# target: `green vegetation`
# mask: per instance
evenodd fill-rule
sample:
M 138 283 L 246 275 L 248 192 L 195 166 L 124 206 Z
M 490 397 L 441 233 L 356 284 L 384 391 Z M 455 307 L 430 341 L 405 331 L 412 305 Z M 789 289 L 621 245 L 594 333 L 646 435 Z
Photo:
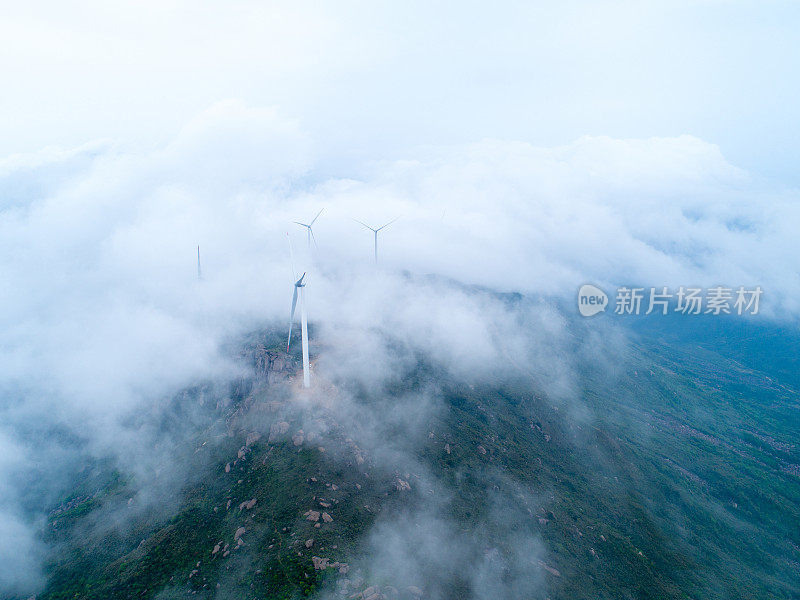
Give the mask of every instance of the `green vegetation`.
M 542 597 L 555 599 L 678 598 L 796 598 L 800 593 L 800 464 L 798 413 L 800 396 L 791 385 L 709 351 L 644 336 L 631 346 L 619 374 L 586 368 L 580 375 L 581 405 L 559 404 L 525 381 L 472 385 L 450 379 L 423 361 L 385 391 L 398 397 L 436 382 L 442 408 L 432 414 L 424 439 L 413 447 L 414 460 L 435 478 L 444 499 L 436 509 L 466 532 L 476 530 L 503 554 L 512 552 L 508 526 L 491 514 L 500 499 L 519 509 L 526 519 L 511 522 L 541 539 L 545 566 L 532 564 L 548 586 Z M 186 442 L 185 457 L 192 457 L 203 473 L 178 491 L 177 508 L 128 514 L 126 499 L 137 484 L 112 471 L 91 490 L 79 489 L 52 512 L 47 536 L 56 549 L 48 565 L 49 584 L 38 600 L 140 598 L 302 598 L 336 585 L 337 568 L 314 570 L 312 555 L 355 566 L 364 551 L 365 536 L 378 516 L 403 512 L 427 502 L 424 490 L 398 491 L 395 473 L 367 459 L 364 465 L 353 459 L 346 433 L 333 427 L 324 443 L 294 443 L 291 436 L 303 425 L 300 408 L 268 408 L 286 389 L 257 378 L 238 383 L 217 418 L 224 429 L 207 428 Z M 306 510 L 324 511 L 326 503 L 335 520 L 329 523 L 305 519 Z M 451 598 L 469 597 L 468 583 L 455 577 L 450 587 Z M 257 334 L 246 343 L 278 351 L 278 342 Z M 125 527 L 98 528 L 97 517 L 124 519 Z M 270 425 L 288 423 L 288 432 L 269 441 Z M 377 400 L 361 389 L 357 401 L 368 403 Z M 258 429 L 264 434 L 248 442 L 248 432 Z M 252 508 L 239 506 L 255 498 Z

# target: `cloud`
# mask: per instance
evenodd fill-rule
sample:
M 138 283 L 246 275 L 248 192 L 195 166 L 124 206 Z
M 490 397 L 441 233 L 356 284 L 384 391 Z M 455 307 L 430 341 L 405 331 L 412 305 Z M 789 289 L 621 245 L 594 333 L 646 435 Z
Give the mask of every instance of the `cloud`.
M 0 189 L 13 190 L 14 199 L 0 208 L 0 310 L 0 414 L 16 436 L 10 446 L 18 456 L 47 456 L 56 465 L 63 450 L 45 436 L 26 434 L 35 421 L 39 432 L 56 425 L 78 433 L 93 456 L 116 458 L 122 467 L 138 436 L 133 416 L 195 381 L 230 377 L 237 369 L 220 351 L 220 344 L 241 332 L 286 321 L 292 278 L 285 232 L 294 240 L 297 270 L 308 270 L 309 315 L 320 334 L 319 370 L 329 378 L 354 379 L 379 387 L 417 353 L 428 355 L 456 378 L 496 377 L 516 361 L 554 396 L 569 399 L 574 393 L 570 349 L 558 303 L 589 281 L 602 285 L 763 285 L 765 313 L 795 322 L 800 311 L 800 258 L 790 253 L 800 215 L 797 191 L 768 187 L 726 161 L 717 146 L 693 137 L 631 139 L 584 137 L 564 146 L 540 147 L 517 141 L 492 140 L 424 150 L 404 160 L 361 164 L 358 178 L 327 175 L 333 152 L 281 111 L 226 100 L 192 118 L 175 139 L 154 150 L 136 151 L 106 143 L 1 160 Z M 45 504 L 32 510 L 9 468 L 0 469 L 1 526 L 31 550 L 14 554 L 15 573 L 30 574 L 24 578 L 0 578 L 9 590 L 37 582 L 35 526 Z M 380 267 L 372 265 L 372 235 L 351 219 L 382 223 L 401 217 L 379 235 Z M 320 248 L 308 251 L 303 230 L 291 222 L 313 216 L 323 205 L 326 209 L 314 229 Z M 523 308 L 469 285 L 533 296 Z M 196 245 L 201 247 L 204 281 L 195 280 Z M 142 456 L 146 471 L 165 455 Z M 67 482 L 54 478 L 50 498 Z
M 42 584 L 42 578 L 40 564 L 43 554 L 43 546 L 21 507 L 23 503 L 14 484 L 30 465 L 25 456 L 24 449 L 5 431 L 0 430 L 0 535 L 4 541 L 0 554 L 0 589 L 5 594 L 24 593 Z
M 0 59 L 5 86 L 0 111 L 15 116 L 0 123 L 0 154 L 35 150 L 50 143 L 72 148 L 92 138 L 126 139 L 147 148 L 172 140 L 188 118 L 222 98 L 236 97 L 252 105 L 275 105 L 301 119 L 314 138 L 335 149 L 328 167 L 347 170 L 366 160 L 406 157 L 422 144 L 465 143 L 481 138 L 517 139 L 547 146 L 564 144 L 586 133 L 635 138 L 692 133 L 721 145 L 725 153 L 758 173 L 796 182 L 794 165 L 798 118 L 797 47 L 793 40 L 800 12 L 793 2 L 774 2 L 767 14 L 756 1 L 719 2 L 655 1 L 633 6 L 628 2 L 572 0 L 555 4 L 508 1 L 491 4 L 338 2 L 335 8 L 308 2 L 238 0 L 235 6 L 211 1 L 199 8 L 186 0 L 123 2 L 113 12 L 97 0 L 79 0 L 68 8 L 51 0 L 9 6 L 0 28 L 7 50 Z

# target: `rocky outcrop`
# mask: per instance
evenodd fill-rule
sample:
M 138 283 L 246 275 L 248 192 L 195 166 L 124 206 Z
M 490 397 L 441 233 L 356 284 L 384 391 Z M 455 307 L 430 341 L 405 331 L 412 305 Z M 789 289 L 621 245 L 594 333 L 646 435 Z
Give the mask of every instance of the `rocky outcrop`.
M 289 428 L 289 423 L 284 421 L 280 421 L 282 422 L 273 423 L 270 428 L 270 431 L 268 439 L 268 443 L 273 443 L 279 439 L 288 432 Z
M 252 362 L 255 373 L 257 377 L 270 383 L 280 379 L 286 378 L 293 371 L 292 358 L 286 353 L 281 351 L 269 350 L 264 346 L 259 344 L 246 349 L 244 353 Z
M 253 498 L 253 499 L 241 503 L 239 507 L 239 511 L 245 510 L 249 510 L 253 509 L 257 502 L 257 498 Z
M 349 565 L 346 563 L 334 562 L 330 562 L 331 559 L 312 556 L 312 562 L 315 570 L 323 570 L 329 568 L 333 568 L 338 569 L 340 574 L 346 574 L 349 569 Z

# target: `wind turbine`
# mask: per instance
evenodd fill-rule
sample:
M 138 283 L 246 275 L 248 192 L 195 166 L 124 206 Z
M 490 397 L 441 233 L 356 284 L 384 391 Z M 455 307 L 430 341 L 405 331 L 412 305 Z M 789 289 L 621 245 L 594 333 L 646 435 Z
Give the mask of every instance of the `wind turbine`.
M 378 261 L 378 232 L 391 224 L 396 221 L 400 217 L 398 217 L 378 228 L 374 228 L 358 220 L 354 219 L 354 220 L 373 232 L 374 234 L 374 257 L 376 265 Z
M 307 229 L 308 245 L 309 249 L 311 248 L 311 244 L 312 238 L 316 247 L 317 243 L 314 237 L 312 227 L 314 223 L 323 211 L 324 206 L 317 214 L 311 222 L 307 224 L 300 222 L 296 221 L 293 222 L 304 227 Z
M 198 280 L 202 280 L 202 275 L 200 257 L 200 247 L 198 244 L 197 249 L 197 276 Z
M 300 278 L 294 284 L 294 289 L 290 314 L 290 322 L 289 333 L 287 341 L 287 353 L 289 350 L 292 330 L 295 312 L 299 296 L 301 319 L 301 332 L 302 348 L 303 370 L 303 384 L 305 388 L 310 388 L 310 376 L 308 342 L 307 317 L 305 301 L 305 284 L 304 280 L 306 273 L 304 272 Z M 290 238 L 289 240 L 290 252 L 292 263 L 293 278 L 297 276 L 294 267 L 293 253 Z

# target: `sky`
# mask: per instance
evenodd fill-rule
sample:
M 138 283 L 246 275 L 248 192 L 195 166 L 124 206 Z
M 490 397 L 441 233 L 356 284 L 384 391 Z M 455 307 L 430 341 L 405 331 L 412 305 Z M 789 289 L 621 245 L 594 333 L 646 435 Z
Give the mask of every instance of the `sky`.
M 132 2 L 4 3 L 0 25 L 0 294 L 0 537 L 16 540 L 0 549 L 0 589 L 29 592 L 41 584 L 37 514 L 18 481 L 46 457 L 57 464 L 63 450 L 36 435 L 54 424 L 81 433 L 94 456 L 124 457 L 137 435 L 121 423 L 137 409 L 202 377 L 229 377 L 235 368 L 220 357 L 219 344 L 234 334 L 287 320 L 292 278 L 286 232 L 295 246 L 295 271 L 308 270 L 309 318 L 350 340 L 375 325 L 438 357 L 456 373 L 500 360 L 489 331 L 513 332 L 515 321 L 498 306 L 480 306 L 462 291 L 422 286 L 401 273 L 434 274 L 468 284 L 556 299 L 572 299 L 579 286 L 762 285 L 764 317 L 796 326 L 800 311 L 800 255 L 795 237 L 800 220 L 797 163 L 800 7 L 791 2 L 676 1 L 667 2 L 431 3 Z M 542 360 L 559 339 L 560 316 L 547 311 L 526 351 Z M 399 217 L 380 237 L 380 268 L 372 268 L 372 235 L 352 219 L 380 225 Z M 309 253 L 304 232 L 292 221 L 309 219 L 324 207 L 314 231 L 320 247 Z M 550 387 L 569 394 L 569 366 L 560 362 L 544 369 L 557 375 Z M 196 282 L 196 245 L 201 245 L 204 281 Z M 340 360 L 342 373 L 358 367 Z M 65 482 L 53 480 L 53 497 Z
M 422 146 L 471 142 L 485 138 L 512 139 L 547 146 L 566 144 L 583 135 L 635 138 L 693 135 L 719 146 L 729 161 L 757 175 L 796 186 L 798 111 L 800 49 L 795 41 L 800 9 L 791 1 L 748 2 L 724 0 L 561 2 L 497 2 L 490 8 L 479 2 L 336 2 L 120 2 L 110 6 L 99 1 L 6 3 L 0 28 L 0 66 L 5 88 L 0 101 L 0 155 L 36 151 L 51 144 L 69 148 L 98 138 L 145 147 L 171 140 L 188 118 L 222 99 L 234 98 L 252 106 L 274 106 L 301 123 L 328 150 L 325 164 L 338 174 L 353 172 L 363 160 L 401 158 Z

